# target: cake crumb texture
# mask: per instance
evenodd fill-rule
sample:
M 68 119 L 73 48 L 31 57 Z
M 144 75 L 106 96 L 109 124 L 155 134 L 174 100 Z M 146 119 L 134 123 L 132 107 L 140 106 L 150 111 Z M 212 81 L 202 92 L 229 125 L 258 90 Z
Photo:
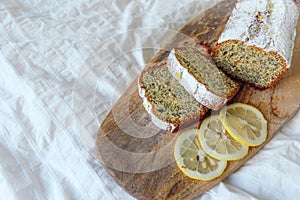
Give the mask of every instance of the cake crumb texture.
M 144 90 L 144 101 L 146 97 L 146 99 L 151 105 L 151 110 L 147 110 L 152 113 L 159 119 L 164 122 L 170 123 L 174 125 L 178 128 L 178 126 L 185 126 L 202 118 L 208 109 L 199 103 L 185 90 L 171 74 L 168 70 L 167 64 L 164 60 L 162 63 L 149 65 L 144 69 L 139 78 L 139 84 L 140 90 Z

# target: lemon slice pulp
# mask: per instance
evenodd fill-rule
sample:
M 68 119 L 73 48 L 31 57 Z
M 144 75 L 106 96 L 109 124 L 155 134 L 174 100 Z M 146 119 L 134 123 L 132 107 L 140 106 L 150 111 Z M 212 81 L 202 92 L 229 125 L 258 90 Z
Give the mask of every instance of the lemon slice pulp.
M 261 144 L 266 140 L 267 134 L 267 122 L 262 113 L 256 108 L 252 106 L 246 104 L 238 103 L 233 104 L 229 105 L 222 108 L 219 114 L 222 122 L 224 126 L 231 136 L 241 143 L 250 146 L 257 146 Z
M 249 147 L 237 141 L 232 137 L 230 135 L 225 129 L 218 115 L 212 115 L 203 121 L 200 128 L 198 132 L 198 136 L 200 141 L 201 146 L 206 153 L 212 157 L 221 160 L 235 160 L 240 159 L 247 155 Z
M 181 171 L 187 176 L 194 179 L 203 180 L 211 180 L 221 175 L 225 169 L 227 165 L 227 161 L 221 160 L 217 160 L 207 155 L 202 149 L 199 142 L 197 135 L 198 129 L 190 129 L 180 134 L 182 135 L 177 138 L 174 149 L 174 154 L 176 162 Z

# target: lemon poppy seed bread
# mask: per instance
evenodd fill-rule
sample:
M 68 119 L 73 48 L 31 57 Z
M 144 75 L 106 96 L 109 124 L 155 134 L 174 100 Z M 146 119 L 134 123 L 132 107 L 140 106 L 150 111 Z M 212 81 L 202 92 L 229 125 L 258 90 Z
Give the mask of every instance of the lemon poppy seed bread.
M 202 104 L 210 109 L 217 110 L 226 104 L 238 91 L 240 87 L 240 84 L 226 76 L 221 70 L 219 70 L 210 56 L 205 50 L 205 48 L 199 48 L 201 46 L 197 47 L 174 48 L 170 53 L 168 59 L 168 67 L 171 73 L 188 92 L 194 96 L 196 100 Z
M 218 40 L 213 56 L 218 67 L 232 77 L 245 82 L 262 89 L 272 87 L 286 72 L 290 66 L 296 32 L 296 27 L 299 15 L 298 2 L 294 0 L 261 0 L 257 1 L 249 0 L 238 0 L 224 29 Z
M 208 110 L 207 108 L 196 101 L 178 82 L 171 74 L 168 69 L 166 61 L 155 64 L 151 64 L 147 65 L 140 75 L 138 79 L 138 86 L 139 94 L 143 100 L 143 104 L 145 108 L 150 115 L 153 123 L 160 128 L 168 131 L 175 132 L 179 130 L 179 128 L 183 128 L 202 119 Z

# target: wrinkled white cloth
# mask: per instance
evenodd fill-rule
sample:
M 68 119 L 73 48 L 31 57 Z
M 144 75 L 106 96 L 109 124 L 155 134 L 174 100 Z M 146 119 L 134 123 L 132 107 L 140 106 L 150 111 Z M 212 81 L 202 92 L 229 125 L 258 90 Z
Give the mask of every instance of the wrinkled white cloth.
M 0 199 L 112 199 L 135 199 L 118 186 L 95 159 L 95 150 L 94 146 L 96 134 L 101 123 L 110 109 L 141 70 L 144 64 L 175 35 L 182 26 L 205 10 L 213 6 L 222 0 L 193 0 L 177 1 L 142 0 L 138 1 L 124 0 L 79 0 L 75 1 L 37 0 L 1 0 L 0 5 L 0 130 Z M 259 153 L 223 182 L 201 196 L 197 199 L 298 199 L 300 191 L 300 113 L 297 113 L 292 119 Z

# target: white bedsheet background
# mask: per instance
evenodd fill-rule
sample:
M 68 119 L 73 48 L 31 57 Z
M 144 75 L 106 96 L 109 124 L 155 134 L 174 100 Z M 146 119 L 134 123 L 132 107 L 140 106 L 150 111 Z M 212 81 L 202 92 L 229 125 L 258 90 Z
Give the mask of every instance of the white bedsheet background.
M 168 0 L 164 1 L 154 0 L 149 1 L 84 0 L 71 1 L 51 0 L 1 0 L 0 5 L 0 130 L 0 199 L 134 199 L 117 185 L 95 160 L 94 140 L 100 124 L 113 105 L 140 71 L 145 63 L 187 22 L 221 0 L 188 0 L 182 1 Z M 263 150 L 225 181 L 203 195 L 198 199 L 298 199 L 300 192 L 300 113 L 298 113 Z

